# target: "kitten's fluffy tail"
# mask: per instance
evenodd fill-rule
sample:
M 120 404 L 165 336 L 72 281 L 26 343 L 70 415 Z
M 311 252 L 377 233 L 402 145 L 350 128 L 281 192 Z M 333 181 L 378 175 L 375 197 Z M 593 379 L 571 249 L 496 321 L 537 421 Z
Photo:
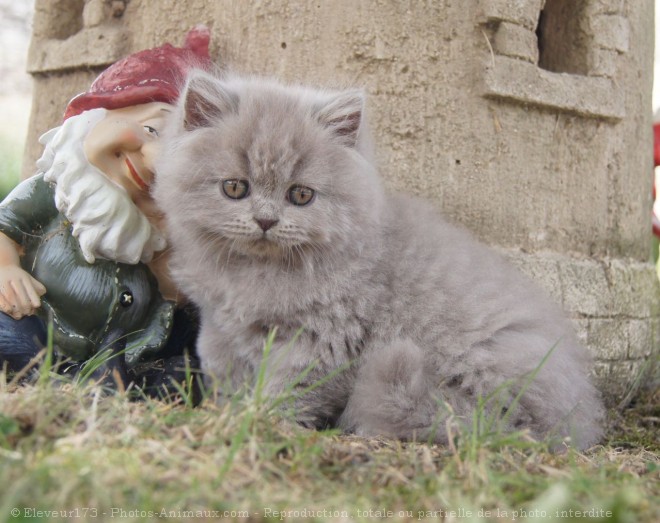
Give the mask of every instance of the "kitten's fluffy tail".
M 450 409 L 438 398 L 431 393 L 436 388 L 432 386 L 433 375 L 425 369 L 423 350 L 410 340 L 399 340 L 384 345 L 364 356 L 355 387 L 339 422 L 342 429 L 364 437 L 371 437 L 379 435 L 405 440 L 433 440 L 446 443 L 446 434 L 444 421 L 450 413 Z
M 364 355 L 354 388 L 339 422 L 340 429 L 365 437 L 384 436 L 403 440 L 432 441 L 442 444 L 448 443 L 449 428 L 458 426 L 461 431 L 470 431 L 477 406 L 476 397 L 451 384 L 439 382 L 437 370 L 425 359 L 422 349 L 410 340 L 398 340 L 383 345 Z M 602 435 L 600 427 L 602 413 L 596 391 L 586 380 L 579 400 L 569 411 L 551 407 L 552 395 L 542 390 L 547 384 L 540 381 L 532 384 L 505 423 L 499 427 L 505 431 L 528 428 L 536 438 L 547 438 L 553 449 L 561 448 L 563 438 L 570 436 L 572 445 L 582 450 L 596 443 Z M 507 413 L 500 403 L 487 401 L 483 415 L 487 418 Z

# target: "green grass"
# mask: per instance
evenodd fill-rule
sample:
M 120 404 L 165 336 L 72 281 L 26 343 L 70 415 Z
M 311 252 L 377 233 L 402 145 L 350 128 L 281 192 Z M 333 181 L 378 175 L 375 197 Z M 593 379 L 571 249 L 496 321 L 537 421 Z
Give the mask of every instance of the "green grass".
M 19 386 L 0 376 L 0 521 L 170 521 L 177 520 L 218 521 L 224 518 L 245 521 L 437 521 L 571 521 L 650 522 L 660 520 L 658 492 L 660 465 L 657 430 L 659 397 L 649 397 L 623 413 L 613 413 L 609 441 L 585 453 L 554 454 L 522 433 L 511 436 L 487 431 L 463 437 L 461 433 L 449 447 L 350 436 L 305 430 L 286 419 L 268 398 L 264 398 L 258 377 L 253 393 L 239 395 L 221 407 L 208 398 L 194 410 L 186 402 L 130 401 L 125 394 L 109 394 L 92 383 L 55 383 L 42 373 L 34 386 Z

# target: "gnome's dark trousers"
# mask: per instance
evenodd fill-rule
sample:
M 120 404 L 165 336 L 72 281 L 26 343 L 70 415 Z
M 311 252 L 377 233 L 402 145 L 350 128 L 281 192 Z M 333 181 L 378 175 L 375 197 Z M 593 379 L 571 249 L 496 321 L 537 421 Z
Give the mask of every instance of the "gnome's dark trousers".
M 158 397 L 179 391 L 172 383 L 173 380 L 179 383 L 186 379 L 188 368 L 197 374 L 199 367 L 199 361 L 194 353 L 199 326 L 198 312 L 191 305 L 175 311 L 172 329 L 167 344 L 159 351 L 156 360 L 143 362 L 134 369 L 127 369 L 123 357 L 124 344 L 120 341 L 107 346 L 116 348 L 119 357 L 110 359 L 96 370 L 92 377 L 100 376 L 106 371 L 116 369 L 124 382 L 124 389 L 132 381 L 148 395 Z M 21 371 L 47 344 L 47 331 L 43 321 L 36 316 L 26 316 L 19 320 L 15 320 L 5 313 L 0 312 L 0 372 L 5 368 L 11 374 Z M 65 365 L 56 365 L 56 371 L 72 376 L 84 365 L 84 361 L 78 362 L 65 361 Z M 193 393 L 195 404 L 201 397 L 197 381 Z M 56 350 L 54 363 L 60 361 Z
M 0 311 L 0 370 L 6 365 L 9 372 L 18 372 L 29 364 L 30 360 L 38 354 L 46 345 L 47 334 L 43 321 L 35 316 L 26 316 L 18 321 Z

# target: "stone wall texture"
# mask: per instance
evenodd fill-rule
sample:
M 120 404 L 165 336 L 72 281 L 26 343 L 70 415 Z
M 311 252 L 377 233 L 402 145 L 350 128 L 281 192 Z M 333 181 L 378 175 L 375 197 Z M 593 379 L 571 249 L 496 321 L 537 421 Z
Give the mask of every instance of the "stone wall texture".
M 37 0 L 28 68 L 35 78 L 34 104 L 25 166 L 33 165 L 40 152 L 37 135 L 58 124 L 67 101 L 75 94 L 86 89 L 99 71 L 127 53 L 169 42 L 180 45 L 188 28 L 204 22 L 212 31 L 211 54 L 221 67 L 308 84 L 335 87 L 362 85 L 369 95 L 369 111 L 384 177 L 392 190 L 414 193 L 431 200 L 453 221 L 464 225 L 484 241 L 506 252 L 513 262 L 547 288 L 573 318 L 577 331 L 596 358 L 595 374 L 611 403 L 622 401 L 652 375 L 659 348 L 660 291 L 650 259 L 650 219 L 652 167 L 651 104 L 654 0 L 421 0 L 416 2 L 385 0 L 259 0 Z

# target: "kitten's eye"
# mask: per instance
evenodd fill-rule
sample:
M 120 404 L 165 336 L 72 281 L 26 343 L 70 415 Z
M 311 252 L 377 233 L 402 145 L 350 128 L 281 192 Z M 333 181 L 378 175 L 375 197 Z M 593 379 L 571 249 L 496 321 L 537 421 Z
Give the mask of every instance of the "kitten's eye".
M 147 133 L 148 133 L 154 136 L 154 137 L 158 137 L 159 135 L 158 131 L 154 128 L 150 126 L 147 125 L 143 126 L 143 127 Z
M 312 189 L 304 186 L 294 186 L 289 189 L 288 196 L 288 200 L 293 204 L 299 206 L 303 206 L 309 204 L 313 199 L 316 192 Z
M 229 180 L 224 180 L 222 183 L 222 187 L 224 194 L 228 197 L 232 199 L 240 199 L 244 198 L 248 195 L 249 189 L 249 183 L 245 180 L 231 179 Z

